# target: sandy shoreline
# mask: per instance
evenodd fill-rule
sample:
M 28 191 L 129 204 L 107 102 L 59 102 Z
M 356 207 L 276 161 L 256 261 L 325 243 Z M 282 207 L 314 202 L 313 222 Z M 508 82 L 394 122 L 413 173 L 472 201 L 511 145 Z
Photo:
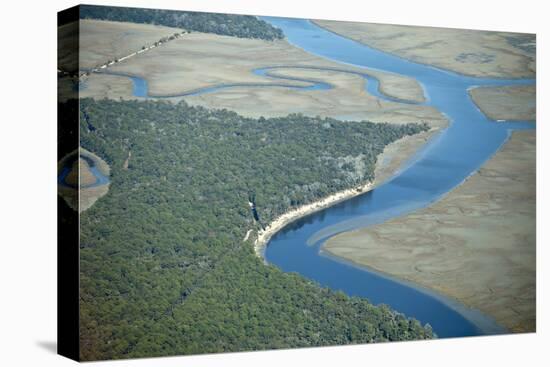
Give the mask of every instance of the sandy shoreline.
M 288 224 L 298 219 L 320 210 L 327 208 L 335 204 L 367 192 L 378 186 L 390 178 L 408 161 L 435 136 L 441 131 L 438 127 L 413 135 L 404 137 L 386 146 L 381 154 L 378 155 L 375 170 L 375 178 L 373 182 L 369 182 L 356 187 L 337 192 L 318 201 L 296 208 L 281 215 L 272 222 L 263 230 L 258 231 L 257 237 L 254 243 L 254 250 L 257 256 L 263 259 L 264 250 L 271 237 Z
M 263 254 L 266 245 L 273 235 L 288 224 L 300 218 L 320 210 L 324 209 L 344 200 L 346 200 L 364 193 L 370 191 L 374 185 L 370 182 L 368 182 L 359 186 L 337 192 L 322 199 L 299 207 L 291 210 L 278 217 L 269 224 L 264 230 L 260 230 L 254 243 L 254 250 L 257 256 L 263 259 Z
M 254 243 L 254 249 L 257 256 L 265 260 L 264 253 L 266 246 L 274 234 L 292 222 L 317 211 L 327 208 L 335 204 L 371 190 L 388 180 L 421 149 L 427 145 L 440 131 L 440 129 L 431 129 L 429 131 L 402 138 L 388 145 L 378 157 L 376 166 L 374 182 L 363 185 L 360 191 L 356 189 L 348 189 L 329 196 L 321 200 L 290 211 L 280 216 L 267 227 L 264 231 L 260 231 Z M 409 280 L 411 279 L 397 277 L 391 273 L 372 267 L 348 257 L 342 257 L 334 254 L 323 245 L 320 251 L 320 255 L 330 258 L 335 261 L 364 270 L 407 286 L 435 298 L 461 315 L 475 325 L 486 334 L 493 335 L 510 332 L 507 328 L 495 320 L 491 314 L 481 312 L 478 308 L 467 304 L 447 293 L 437 291 L 420 283 Z

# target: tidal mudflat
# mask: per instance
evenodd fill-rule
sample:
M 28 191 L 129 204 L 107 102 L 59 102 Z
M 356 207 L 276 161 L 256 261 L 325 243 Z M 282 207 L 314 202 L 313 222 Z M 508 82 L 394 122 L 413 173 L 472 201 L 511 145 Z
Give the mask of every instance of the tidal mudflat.
M 80 29 L 80 57 L 79 61 L 81 69 L 85 69 L 92 68 L 107 61 L 118 59 L 151 45 L 158 41 L 162 38 L 171 36 L 175 33 L 180 33 L 181 29 L 155 25 L 148 25 L 144 27 L 143 25 L 125 22 L 119 22 L 85 19 L 81 19 L 79 23 Z
M 447 119 L 433 107 L 420 104 L 425 100 L 423 89 L 415 79 L 395 74 L 333 62 L 306 52 L 284 40 L 270 41 L 246 39 L 194 32 L 108 68 L 108 72 L 119 75 L 106 75 L 96 72 L 85 79 L 86 87 L 81 90 L 81 97 L 135 99 L 129 78 L 120 75 L 133 75 L 146 80 L 150 97 L 180 94 L 206 88 L 238 83 L 245 84 L 237 88 L 218 89 L 209 93 L 170 98 L 174 103 L 182 99 L 191 104 L 212 108 L 226 108 L 251 117 L 267 117 L 284 116 L 290 113 L 302 113 L 307 115 L 332 117 L 347 120 L 367 120 L 375 122 L 407 123 L 421 121 L 437 127 L 446 126 Z M 412 103 L 400 103 L 376 97 L 366 91 L 366 79 L 355 73 L 366 73 L 380 81 L 380 93 Z M 328 90 L 294 90 L 275 86 L 280 83 L 298 86 L 308 85 L 296 78 L 304 78 L 329 84 L 332 88 Z M 115 49 L 117 40 L 123 41 L 118 28 L 113 25 L 102 32 L 110 31 Z M 83 45 L 87 53 L 92 54 L 106 46 L 89 43 Z M 265 76 L 252 71 L 266 67 L 278 67 Z M 152 25 L 132 25 L 137 28 L 148 29 Z M 93 59 L 105 58 L 100 51 Z M 289 80 L 282 80 L 268 75 L 290 78 Z M 94 27 L 93 21 L 87 21 L 87 27 Z M 99 27 L 108 22 L 98 22 L 94 25 Z
M 470 76 L 498 78 L 533 78 L 536 72 L 535 35 L 514 33 L 444 28 L 422 27 L 415 27 L 399 25 L 379 24 L 321 20 L 315 20 L 315 23 L 329 30 L 362 43 L 413 61 L 434 66 Z
M 326 242 L 323 251 L 392 276 L 419 284 L 451 297 L 470 307 L 475 308 L 493 317 L 500 324 L 515 332 L 531 332 L 535 330 L 535 204 L 536 198 L 535 181 L 535 131 L 530 131 L 515 132 L 502 149 L 477 172 L 439 202 L 425 209 L 370 227 L 337 235 Z
M 481 110 L 490 118 L 494 120 L 529 120 L 534 122 L 536 117 L 536 86 L 531 85 L 525 86 L 484 87 L 473 88 L 469 91 L 472 99 Z

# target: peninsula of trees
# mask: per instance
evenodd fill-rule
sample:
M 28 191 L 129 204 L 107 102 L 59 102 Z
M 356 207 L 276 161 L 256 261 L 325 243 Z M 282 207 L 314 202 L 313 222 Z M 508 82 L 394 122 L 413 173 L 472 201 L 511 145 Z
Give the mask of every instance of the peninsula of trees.
M 82 115 L 80 129 L 81 145 L 104 159 L 111 166 L 110 191 L 81 215 L 80 272 L 80 322 L 81 356 L 83 360 L 121 358 L 363 343 L 393 340 L 409 340 L 433 338 L 431 329 L 384 306 L 374 306 L 366 300 L 330 290 L 293 273 L 285 273 L 274 266 L 266 265 L 253 253 L 252 236 L 244 242 L 245 233 L 260 226 L 248 205 L 253 196 L 259 217 L 266 222 L 294 207 L 372 179 L 377 156 L 389 142 L 427 129 L 425 125 L 411 124 L 399 126 L 366 122 L 348 122 L 294 115 L 278 118 L 246 118 L 228 110 L 214 110 L 160 101 L 123 101 L 82 99 L 80 105 Z

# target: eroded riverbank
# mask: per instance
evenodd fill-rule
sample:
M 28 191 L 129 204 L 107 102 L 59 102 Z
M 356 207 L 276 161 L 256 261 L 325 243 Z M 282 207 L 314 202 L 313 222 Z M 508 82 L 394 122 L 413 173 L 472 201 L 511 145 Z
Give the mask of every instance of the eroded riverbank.
M 335 193 L 315 202 L 308 204 L 292 210 L 280 216 L 273 221 L 264 229 L 259 231 L 254 242 L 254 248 L 256 255 L 263 258 L 266 245 L 273 235 L 290 223 L 313 213 L 354 197 L 365 193 L 377 186 L 381 184 L 390 177 L 396 174 L 400 168 L 436 134 L 440 131 L 440 128 L 431 128 L 433 129 L 413 135 L 406 136 L 387 145 L 382 153 L 377 156 L 377 161 L 375 171 L 375 180 L 352 188 Z M 248 231 L 245 239 L 249 238 Z
M 315 24 L 330 31 L 374 48 L 414 61 L 471 76 L 480 77 L 503 78 L 517 78 L 534 77 L 536 72 L 535 35 L 531 34 L 428 27 L 336 21 L 326 20 L 314 20 Z
M 254 242 L 254 250 L 258 257 L 262 257 L 265 250 L 265 247 L 273 235 L 290 223 L 321 210 L 329 207 L 338 203 L 369 191 L 372 187 L 372 183 L 368 182 L 362 185 L 335 193 L 315 202 L 301 206 L 289 211 L 278 217 L 262 230 L 258 232 L 256 240 Z

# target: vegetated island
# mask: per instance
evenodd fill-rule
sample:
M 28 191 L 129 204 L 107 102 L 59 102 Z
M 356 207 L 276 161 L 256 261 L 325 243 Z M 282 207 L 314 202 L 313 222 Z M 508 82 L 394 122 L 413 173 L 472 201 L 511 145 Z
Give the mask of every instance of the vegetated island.
M 451 297 L 492 317 L 500 324 L 515 332 L 535 332 L 536 263 L 535 258 L 536 192 L 535 131 L 516 131 L 503 148 L 478 171 L 440 201 L 429 207 L 378 225 L 337 235 L 327 241 L 322 250 L 331 254 L 395 277 L 417 283 Z
M 216 110 L 158 101 L 122 101 L 82 99 L 79 104 L 88 121 L 81 119 L 80 132 L 82 146 L 105 159 L 111 168 L 110 191 L 81 215 L 80 269 L 81 273 L 81 358 L 86 360 L 269 349 L 433 338 L 431 328 L 382 306 L 374 306 L 366 300 L 327 289 L 296 274 L 286 273 L 273 266 L 265 266 L 254 253 L 253 244 L 257 232 L 285 212 L 327 196 L 372 181 L 377 157 L 388 143 L 429 129 L 425 124 L 376 124 L 365 121 L 344 122 L 326 118 L 312 118 L 297 114 L 276 118 L 247 118 L 227 110 Z M 252 199 L 255 207 L 253 212 L 249 204 Z

